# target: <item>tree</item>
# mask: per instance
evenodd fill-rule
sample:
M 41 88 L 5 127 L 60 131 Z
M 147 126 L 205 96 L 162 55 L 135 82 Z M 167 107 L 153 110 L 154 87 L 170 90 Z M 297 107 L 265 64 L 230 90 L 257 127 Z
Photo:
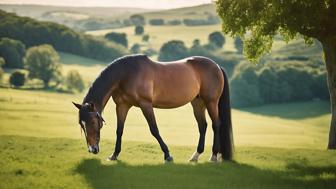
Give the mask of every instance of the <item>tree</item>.
M 130 20 L 132 24 L 137 26 L 141 26 L 145 25 L 145 19 L 142 15 L 136 14 L 131 16 L 130 15 Z
M 49 82 L 53 79 L 57 79 L 57 76 L 60 75 L 61 66 L 59 62 L 59 56 L 58 54 L 51 45 L 45 45 L 47 44 L 43 45 L 42 45 L 29 48 L 24 59 L 27 70 L 28 69 L 30 78 L 36 78 L 42 80 L 45 88 L 48 88 L 49 84 Z
M 130 50 L 132 52 L 130 53 L 136 54 L 140 53 L 141 49 L 140 45 L 136 43 L 136 44 L 133 45 Z
M 307 43 L 312 43 L 312 39 L 314 38 L 321 42 L 325 56 L 330 97 L 332 113 L 332 118 L 330 127 L 328 149 L 336 149 L 336 21 L 336 0 L 288 0 L 284 1 L 266 0 L 247 0 L 243 1 L 229 0 L 216 0 L 217 11 L 222 20 L 222 29 L 227 35 L 245 37 L 244 42 L 244 52 L 249 60 L 255 61 L 271 49 L 274 36 L 280 33 L 288 41 L 298 36 L 302 36 Z M 248 31 L 250 35 L 245 35 Z
M 66 84 L 67 88 L 71 91 L 75 91 L 82 92 L 84 90 L 85 86 L 84 82 L 81 76 L 77 70 L 70 70 L 67 75 L 66 78 Z
M 170 61 L 185 58 L 187 55 L 188 57 L 188 50 L 183 41 L 177 40 L 172 40 L 163 44 L 160 50 L 158 59 L 161 61 Z
M 223 34 L 221 32 L 217 31 L 215 32 L 213 32 L 209 34 L 208 38 L 209 44 L 210 44 L 216 47 L 217 48 L 222 48 L 225 42 L 225 38 Z
M 24 85 L 25 81 L 25 74 L 19 71 L 14 71 L 16 72 L 13 72 L 10 76 L 9 80 L 10 84 L 16 87 L 20 87 Z
M 243 42 L 240 37 L 236 37 L 234 41 L 234 45 L 237 51 L 237 53 L 242 54 L 243 52 Z
M 144 32 L 144 27 L 142 26 L 136 26 L 135 29 L 135 35 L 142 35 Z
M 0 56 L 2 56 L 5 60 L 5 62 L 4 67 L 11 68 L 23 68 L 23 57 L 25 54 L 25 46 L 21 41 L 8 38 L 1 38 L 0 41 Z
M 0 59 L 0 80 L 1 82 L 4 74 L 4 72 L 2 68 L 2 67 L 5 63 L 5 61 L 1 56 Z
M 116 43 L 123 45 L 124 47 L 128 47 L 128 43 L 127 36 L 125 33 L 109 32 L 111 33 L 107 33 L 105 36 L 105 38 Z

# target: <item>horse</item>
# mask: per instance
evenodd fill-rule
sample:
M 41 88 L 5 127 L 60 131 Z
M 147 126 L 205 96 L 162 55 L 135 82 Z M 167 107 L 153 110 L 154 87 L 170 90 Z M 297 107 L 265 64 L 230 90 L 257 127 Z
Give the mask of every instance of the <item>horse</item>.
M 111 97 L 116 105 L 117 124 L 116 133 L 116 140 L 114 152 L 107 159 L 116 161 L 121 151 L 121 144 L 125 120 L 129 109 L 134 106 L 140 108 L 149 126 L 150 131 L 159 144 L 164 155 L 164 161 L 169 162 L 174 161 L 167 146 L 161 137 L 159 131 L 154 113 L 153 108 L 167 109 L 180 107 L 190 102 L 192 106 L 194 115 L 198 126 L 199 134 L 197 149 L 188 161 L 197 162 L 200 155 L 204 150 L 205 137 L 207 126 L 205 111 L 206 109 L 212 122 L 212 127 L 214 134 L 212 150 L 210 161 L 232 160 L 233 150 L 233 144 L 229 87 L 228 77 L 225 71 L 209 58 L 198 56 L 189 57 L 184 59 L 170 62 L 159 62 L 151 60 L 147 55 L 128 55 L 115 60 L 106 67 L 95 80 L 89 89 L 82 103 L 83 104 L 73 103 L 79 110 L 79 123 L 85 134 L 86 142 L 89 152 L 95 154 L 99 152 L 100 131 L 103 126 L 104 120 L 102 116 L 102 111 Z

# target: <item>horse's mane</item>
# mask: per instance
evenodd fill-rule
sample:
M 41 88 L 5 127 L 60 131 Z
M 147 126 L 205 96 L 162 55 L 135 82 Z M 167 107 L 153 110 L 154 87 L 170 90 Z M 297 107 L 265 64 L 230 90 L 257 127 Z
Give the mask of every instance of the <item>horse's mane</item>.
M 99 95 L 102 93 L 106 92 L 110 86 L 106 84 L 109 84 L 115 78 L 120 74 L 121 68 L 125 63 L 130 62 L 136 62 L 144 58 L 148 58 L 147 55 L 141 54 L 136 54 L 132 55 L 126 55 L 116 59 L 109 64 L 99 75 L 95 80 L 90 87 L 86 96 L 83 102 L 88 102 L 88 100 L 94 100 L 91 98 L 95 98 L 95 96 Z

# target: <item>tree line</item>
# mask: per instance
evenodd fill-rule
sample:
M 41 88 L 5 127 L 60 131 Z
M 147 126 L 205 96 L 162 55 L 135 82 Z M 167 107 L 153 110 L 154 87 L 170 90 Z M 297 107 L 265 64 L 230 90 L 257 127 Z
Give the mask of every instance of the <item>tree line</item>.
M 4 11 L 0 10 L 0 38 L 6 37 L 19 40 L 28 47 L 44 44 L 50 44 L 57 50 L 103 61 L 110 61 L 127 53 L 127 49 L 122 46 L 108 40 L 97 38 L 77 32 L 65 26 L 50 22 L 40 22 L 27 17 L 20 17 L 13 13 L 8 13 Z

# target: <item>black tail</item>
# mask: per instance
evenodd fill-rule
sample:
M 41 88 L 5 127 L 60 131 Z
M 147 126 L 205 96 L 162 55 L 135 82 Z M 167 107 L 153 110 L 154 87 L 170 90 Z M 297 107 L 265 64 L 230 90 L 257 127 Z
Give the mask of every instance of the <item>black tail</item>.
M 219 115 L 221 123 L 219 131 L 220 147 L 220 151 L 224 160 L 232 160 L 234 148 L 233 142 L 232 127 L 231 113 L 229 87 L 229 83 L 228 78 L 223 68 L 221 68 L 224 78 L 224 88 L 218 104 L 219 111 Z

